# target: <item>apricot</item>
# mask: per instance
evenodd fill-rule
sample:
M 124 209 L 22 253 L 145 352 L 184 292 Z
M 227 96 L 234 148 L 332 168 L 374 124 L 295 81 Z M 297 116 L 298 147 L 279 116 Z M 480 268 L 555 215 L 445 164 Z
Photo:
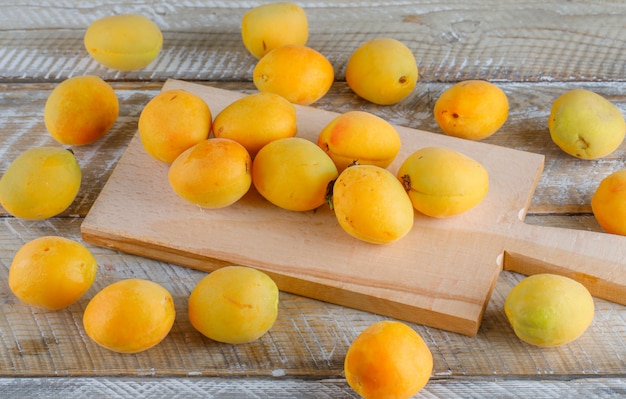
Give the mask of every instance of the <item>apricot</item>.
M 499 87 L 492 83 L 480 80 L 467 80 L 455 84 L 445 90 L 436 101 L 434 108 L 434 117 L 439 126 L 446 135 L 472 140 L 481 140 L 492 135 L 499 130 L 508 118 L 509 106 L 507 96 Z
M 603 97 L 591 91 L 582 89 L 575 89 L 567 92 L 558 97 L 553 103 L 548 121 L 548 125 L 552 140 L 557 146 L 570 155 L 582 159 L 595 159 L 609 155 L 620 146 L 626 134 L 626 123 L 623 115 L 615 105 Z
M 410 199 L 399 180 L 389 170 L 373 165 L 354 165 L 345 169 L 335 181 L 332 187 L 332 206 L 339 225 L 351 236 L 364 241 L 377 244 L 389 244 L 405 236 L 412 228 L 414 221 L 414 212 Z
M 552 274 L 537 274 L 523 279 L 508 293 L 503 309 L 516 335 L 525 342 L 536 346 L 549 347 L 559 346 L 572 342 L 583 334 L 591 323 L 594 316 L 594 301 L 587 288 L 580 283 L 568 277 Z
M 389 122 L 373 114 L 362 111 L 350 111 L 340 115 L 335 118 L 323 128 L 318 137 L 317 143 L 330 157 L 335 163 L 340 172 L 351 164 L 355 163 L 376 165 L 385 168 L 391 164 L 400 150 L 401 141 L 397 131 Z
M 258 6 L 251 9 L 244 14 L 241 24 L 241 34 L 244 46 L 255 57 L 259 59 L 275 48 L 288 44 L 305 45 L 308 39 L 308 21 L 307 16 L 303 8 L 296 4 L 289 2 L 278 2 Z
M 91 286 L 95 279 L 98 266 L 96 260 L 88 249 L 80 243 L 63 237 L 55 236 L 43 236 L 30 241 L 23 245 L 16 253 L 10 267 L 8 281 L 11 291 L 22 301 L 30 305 L 50 310 L 57 310 L 67 307 L 79 299 Z
M 99 77 L 92 75 L 69 77 L 54 88 L 47 99 L 44 109 L 44 123 L 51 136 L 61 144 L 74 145 L 83 145 L 90 144 L 103 137 L 112 127 L 118 118 L 119 110 L 119 101 L 113 88 L 106 82 Z
M 226 207 L 238 201 L 249 189 L 251 185 L 251 159 L 245 148 L 234 140 L 221 138 L 209 138 L 195 145 L 183 152 L 170 166 L 168 173 L 168 180 L 174 192 L 184 199 L 203 208 L 213 209 Z
M 222 138 L 229 138 L 238 142 L 244 146 L 252 158 L 265 145 L 276 139 L 296 136 L 297 130 L 296 110 L 293 104 L 278 94 L 267 92 L 262 92 L 248 95 L 231 103 L 216 116 L 213 122 L 212 129 L 215 137 Z
M 418 393 L 428 382 L 432 374 L 433 364 L 432 353 L 420 335 L 406 324 L 398 321 L 380 321 L 371 325 L 361 332 L 351 344 L 344 360 L 344 369 L 347 382 L 362 398 L 369 399 L 388 398 L 407 399 Z
M 255 67 L 253 73 L 253 81 L 258 90 L 262 92 L 270 92 L 278 94 L 295 104 L 308 105 L 320 99 L 328 92 L 334 81 L 334 70 L 332 65 L 324 55 L 309 47 L 302 45 L 285 45 L 274 49 L 261 58 Z
M 212 124 L 212 115 L 208 104 L 198 95 L 179 89 L 173 89 L 160 92 L 145 105 L 138 120 L 138 130 L 142 144 L 147 153 L 157 160 L 170 164 L 184 151 L 209 137 Z
M 608 233 L 622 235 L 626 235 L 626 168 L 612 173 L 603 179 L 597 187 L 591 199 L 591 205 L 594 216 L 599 225 Z
M 151 348 L 160 343 L 169 333 L 173 325 L 176 315 L 173 298 L 168 290 L 158 283 L 143 279 L 131 278 L 117 281 L 100 290 L 88 303 L 83 314 L 83 325 L 88 336 L 99 345 L 109 350 L 120 353 L 138 353 Z
M 0 203 L 8 213 L 16 217 L 29 220 L 43 220 L 57 215 L 63 212 L 73 203 L 80 189 L 82 177 L 81 169 L 73 153 L 69 150 L 56 147 L 32 147 L 20 154 L 9 166 L 0 180 Z
M 85 32 L 84 39 L 84 45 L 88 53 L 99 63 L 110 68 L 123 71 L 128 71 L 141 69 L 147 66 L 157 57 L 161 50 L 163 42 L 162 32 L 156 24 L 145 16 L 134 14 L 121 14 L 107 17 L 92 22 Z
M 418 69 L 415 58 L 412 52 L 404 43 L 392 38 L 376 38 L 363 43 L 353 52 L 346 65 L 346 81 L 351 89 L 359 96 L 373 103 L 381 105 L 390 105 L 399 102 L 408 96 L 414 89 L 418 80 Z
M 279 291 L 274 281 L 264 272 L 248 267 L 236 265 L 231 265 L 219 269 L 212 272 L 199 281 L 190 294 L 188 304 L 189 319 L 193 327 L 205 336 L 216 341 L 231 344 L 241 344 L 255 341 L 269 331 L 276 321 L 278 314 Z
M 405 188 L 415 209 L 428 216 L 435 217 L 448 217 L 464 213 L 479 204 L 487 194 L 489 185 L 489 178 L 487 170 L 477 161 L 454 150 L 442 147 L 425 147 L 414 152 L 407 157 L 398 169 L 397 176 L 402 181 Z
M 252 166 L 252 178 L 253 184 L 259 193 L 271 203 L 281 208 L 293 211 L 308 211 L 319 207 L 325 203 L 328 184 L 338 176 L 338 171 L 332 160 L 314 143 L 301 137 L 292 137 L 275 140 L 263 147 L 254 159 Z

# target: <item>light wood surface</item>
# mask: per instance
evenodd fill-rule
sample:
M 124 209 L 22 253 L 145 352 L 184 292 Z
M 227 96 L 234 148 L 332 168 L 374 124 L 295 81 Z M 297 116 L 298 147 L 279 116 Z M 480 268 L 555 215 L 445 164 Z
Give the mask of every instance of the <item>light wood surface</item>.
M 22 221 L 0 212 L 0 397 L 61 397 L 180 397 L 357 398 L 342 376 L 343 358 L 351 341 L 366 327 L 384 316 L 282 292 L 277 325 L 258 342 L 239 346 L 217 344 L 197 334 L 187 320 L 186 297 L 205 272 L 88 244 L 101 265 L 95 284 L 79 302 L 60 312 L 46 312 L 21 304 L 10 292 L 6 280 L 12 257 L 22 244 L 41 235 L 56 234 L 81 241 L 81 224 L 136 132 L 137 118 L 143 107 L 171 77 L 247 94 L 255 91 L 250 78 L 255 61 L 244 49 L 239 36 L 239 21 L 244 12 L 260 1 L 133 2 L 81 1 L 0 2 L 0 172 L 22 151 L 35 145 L 54 144 L 43 123 L 43 104 L 55 84 L 70 76 L 95 73 L 110 82 L 120 97 L 120 116 L 112 131 L 102 140 L 80 149 L 79 159 L 85 177 L 77 200 L 63 215 L 41 222 Z M 551 141 L 546 127 L 550 104 L 558 95 L 571 88 L 587 88 L 607 97 L 626 114 L 626 3 L 615 1 L 472 1 L 300 2 L 310 19 L 310 45 L 328 56 L 336 71 L 336 81 L 329 93 L 313 107 L 334 112 L 356 109 L 369 110 L 400 126 L 442 134 L 432 117 L 432 107 L 438 95 L 454 81 L 472 78 L 487 79 L 499 84 L 508 95 L 512 110 L 503 129 L 483 142 L 544 155 L 544 169 L 528 208 L 526 223 L 534 226 L 602 233 L 590 212 L 590 198 L 601 178 L 626 166 L 624 144 L 608 158 L 585 162 L 563 154 Z M 508 292 L 524 276 L 505 270 L 498 277 L 477 334 L 472 337 L 411 322 L 433 352 L 434 368 L 430 383 L 415 397 L 533 397 L 618 398 L 626 393 L 626 307 L 597 297 L 593 324 L 577 341 L 559 348 L 544 349 L 526 345 L 514 336 L 501 309 Z M 162 284 L 174 294 L 177 317 L 172 333 L 156 348 L 136 355 L 119 355 L 97 347 L 82 331 L 81 317 L 88 300 L 102 287 L 125 277 L 146 277 Z M 394 106 L 375 106 L 357 98 L 345 84 L 344 71 L 349 55 L 363 40 L 379 36 L 391 36 L 403 41 L 414 51 L 421 72 L 417 88 L 408 99 Z M 112 13 L 139 12 L 153 19 L 163 29 L 165 42 L 161 56 L 144 71 L 116 72 L 97 65 L 82 48 L 82 37 L 89 22 Z
M 86 242 L 210 272 L 216 268 L 213 259 L 259 268 L 272 275 L 281 290 L 471 336 L 477 333 L 485 308 L 502 267 L 524 274 L 550 272 L 568 275 L 586 285 L 595 296 L 626 304 L 626 238 L 598 233 L 541 227 L 527 227 L 522 221 L 543 168 L 544 157 L 540 155 L 398 126 L 403 148 L 388 169 L 395 174 L 405 158 L 418 149 L 433 146 L 453 149 L 480 161 L 489 172 L 490 190 L 479 206 L 458 217 L 440 219 L 416 215 L 414 227 L 406 237 L 390 245 L 374 245 L 356 240 L 341 231 L 328 206 L 309 212 L 292 212 L 281 210 L 266 201 L 252 188 L 245 197 L 232 206 L 208 211 L 186 202 L 173 193 L 167 182 L 168 165 L 155 160 L 147 154 L 136 134 L 81 226 L 82 237 Z M 178 80 L 167 80 L 162 90 L 182 89 L 201 96 L 216 115 L 243 94 Z M 339 114 L 310 107 L 297 107 L 298 136 L 315 142 L 320 131 Z

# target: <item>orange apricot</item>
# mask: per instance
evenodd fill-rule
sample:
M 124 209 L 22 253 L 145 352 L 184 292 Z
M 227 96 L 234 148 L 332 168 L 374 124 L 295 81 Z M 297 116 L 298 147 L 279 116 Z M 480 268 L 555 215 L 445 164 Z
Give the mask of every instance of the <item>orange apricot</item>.
M 110 68 L 123 71 L 137 70 L 147 66 L 157 57 L 161 50 L 163 42 L 163 36 L 159 27 L 152 21 L 143 15 L 129 14 L 118 14 L 99 19 L 91 23 L 85 33 L 84 40 L 84 45 L 88 53 L 99 63 Z
M 408 399 L 421 390 L 428 382 L 432 373 L 433 363 L 432 354 L 425 342 L 417 332 L 404 323 L 397 321 L 382 321 L 373 324 L 364 330 L 352 343 L 349 348 L 344 361 L 344 369 L 347 382 L 359 395 L 366 399 L 390 398 L 401 399 Z
M 98 265 L 96 260 L 88 249 L 80 243 L 63 237 L 55 236 L 43 236 L 28 242 L 21 247 L 14 256 L 9 272 L 8 284 L 11 290 L 20 300 L 28 304 L 50 310 L 57 310 L 68 306 L 80 298 L 91 286 L 95 279 Z
M 173 191 L 184 199 L 203 208 L 214 209 L 228 206 L 239 200 L 247 192 L 251 185 L 251 159 L 245 148 L 234 140 L 222 138 L 209 138 L 193 146 L 182 153 L 170 166 L 168 173 L 168 180 Z
M 277 285 L 267 274 L 254 268 L 237 265 L 231 265 L 219 269 L 212 272 L 199 281 L 190 294 L 188 302 L 188 309 L 189 319 L 193 327 L 205 336 L 216 341 L 232 344 L 241 344 L 255 341 L 269 331 L 276 321 L 278 314 L 279 292 Z
M 351 89 L 359 96 L 373 103 L 383 105 L 389 105 L 399 102 L 408 96 L 415 87 L 418 79 L 418 69 L 414 55 L 404 43 L 392 38 L 376 38 L 364 43 L 355 50 L 349 59 L 346 66 L 346 81 Z
M 220 138 L 229 138 L 242 144 L 248 151 L 253 158 L 261 148 L 270 142 L 277 139 L 296 136 L 297 130 L 296 110 L 293 104 L 278 94 L 267 92 L 261 92 L 245 96 L 233 102 L 223 109 L 214 119 L 212 129 L 214 136 Z
M 603 179 L 598 186 L 591 199 L 591 205 L 594 216 L 599 225 L 608 233 L 622 235 L 626 235 L 626 169 L 622 169 L 611 174 Z
M 114 282 L 101 290 L 90 300 L 83 314 L 83 325 L 88 336 L 101 346 L 112 351 L 122 353 L 137 353 L 153 347 L 162 341 L 172 328 L 175 318 L 175 309 L 172 296 L 164 287 L 157 283 L 144 279 L 132 278 Z
M 260 59 L 253 71 L 253 82 L 259 91 L 279 94 L 294 104 L 308 105 L 320 99 L 328 92 L 334 81 L 334 70 L 332 65 L 326 57 L 312 48 L 302 45 L 285 45 L 272 50 Z
M 241 34 L 244 45 L 249 52 L 258 59 L 262 58 L 266 54 L 273 49 L 283 45 L 292 44 L 305 45 L 308 39 L 308 22 L 306 14 L 303 8 L 296 4 L 289 2 L 279 2 L 275 3 L 265 4 L 253 8 L 247 11 L 242 18 L 241 27 Z
M 482 164 L 466 155 L 448 148 L 432 146 L 434 147 L 425 147 L 415 151 L 405 159 L 398 170 L 397 175 L 406 189 L 415 209 L 424 214 L 433 217 L 449 217 L 466 212 L 478 205 L 487 194 L 489 187 L 489 173 Z
M 138 129 L 142 144 L 147 153 L 157 160 L 170 164 L 184 151 L 190 147 L 208 138 L 212 123 L 212 115 L 209 107 L 203 99 L 197 95 L 180 89 L 161 91 L 145 105 L 138 120 Z
M 252 180 L 255 187 L 260 194 L 271 203 L 281 208 L 293 211 L 307 211 L 315 209 L 326 203 L 327 185 L 338 176 L 337 168 L 330 157 L 312 141 L 299 137 L 290 137 L 273 141 L 262 148 L 254 159 L 252 166 Z
M 434 117 L 439 126 L 445 134 L 456 137 L 473 140 L 481 140 L 497 132 L 508 118 L 509 104 L 506 94 L 497 86 L 490 82 L 479 80 L 467 80 L 455 84 L 444 91 L 437 100 L 434 107 Z
M 111 129 L 118 117 L 119 109 L 119 102 L 116 94 L 112 87 L 98 76 L 89 75 L 68 78 L 55 87 L 47 99 L 44 109 L 44 123 L 51 136 L 60 143 L 70 145 L 83 145 L 90 144 L 101 138 Z
M 385 168 L 391 164 L 400 150 L 401 140 L 395 128 L 387 121 L 373 114 L 362 111 L 350 111 L 340 115 L 335 118 L 323 128 L 318 137 L 317 143 L 330 157 L 335 163 L 339 171 L 343 171 L 347 167 L 354 163 L 375 165 Z
M 332 206 L 337 220 L 341 228 L 350 235 L 360 240 L 376 244 L 388 244 L 398 240 L 410 232 L 414 223 L 414 210 L 410 199 L 400 181 L 395 175 L 388 170 L 375 165 L 357 165 L 346 168 L 335 181 L 332 187 Z

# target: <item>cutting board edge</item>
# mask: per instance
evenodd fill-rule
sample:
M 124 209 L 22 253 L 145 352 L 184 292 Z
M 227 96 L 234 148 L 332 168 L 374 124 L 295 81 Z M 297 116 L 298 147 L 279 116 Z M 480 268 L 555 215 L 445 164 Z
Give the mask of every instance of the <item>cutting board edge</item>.
M 347 290 L 331 285 L 324 284 L 308 279 L 302 279 L 282 273 L 257 265 L 247 264 L 246 266 L 253 267 L 263 271 L 274 280 L 281 291 L 380 315 L 473 337 L 478 333 L 484 313 L 496 283 L 499 273 L 496 273 L 489 290 L 475 318 L 469 317 L 465 318 L 383 298 Z M 153 244 L 146 251 L 146 243 L 141 241 L 98 230 L 89 225 L 89 220 L 85 219 L 81 225 L 81 235 L 84 242 L 94 245 L 130 254 L 209 273 L 222 267 L 233 264 L 234 262 L 191 253 L 180 254 L 164 246 Z M 367 306 L 362 305 L 367 302 Z

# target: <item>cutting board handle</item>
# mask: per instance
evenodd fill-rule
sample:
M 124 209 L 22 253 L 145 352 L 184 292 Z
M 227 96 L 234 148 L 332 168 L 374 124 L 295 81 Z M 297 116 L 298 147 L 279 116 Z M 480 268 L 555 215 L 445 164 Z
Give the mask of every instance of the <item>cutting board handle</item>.
M 542 273 L 553 273 L 567 276 L 585 285 L 593 296 L 626 305 L 626 237 L 606 233 L 532 225 L 521 222 L 512 226 L 512 230 L 507 234 L 510 241 L 506 242 L 502 268 L 526 275 Z

